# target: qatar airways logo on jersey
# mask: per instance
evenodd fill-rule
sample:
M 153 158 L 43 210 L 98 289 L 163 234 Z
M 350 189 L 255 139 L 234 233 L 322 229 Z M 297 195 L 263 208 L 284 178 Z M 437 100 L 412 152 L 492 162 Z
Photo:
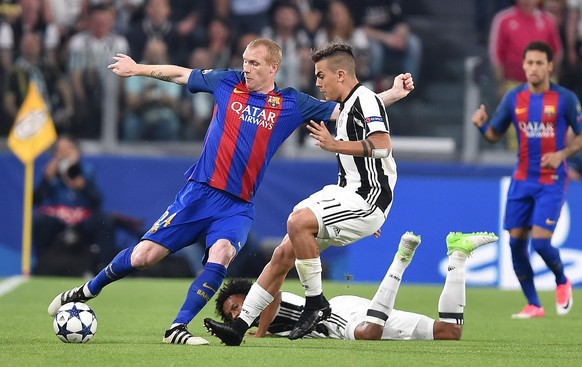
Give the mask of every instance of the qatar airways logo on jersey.
M 552 122 L 524 121 L 519 121 L 519 129 L 529 138 L 545 138 L 549 137 L 551 138 L 555 137 L 555 131 L 554 126 Z
M 231 109 L 238 115 L 240 120 L 253 124 L 260 126 L 269 130 L 272 130 L 275 123 L 276 114 L 271 111 L 266 111 L 263 109 L 256 107 L 247 105 L 243 105 L 242 103 L 236 101 L 231 104 Z

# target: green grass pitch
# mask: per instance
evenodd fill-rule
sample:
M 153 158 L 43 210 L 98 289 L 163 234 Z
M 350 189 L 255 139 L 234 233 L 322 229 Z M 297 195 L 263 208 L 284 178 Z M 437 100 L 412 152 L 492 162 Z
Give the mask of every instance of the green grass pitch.
M 52 321 L 46 311 L 48 304 L 57 293 L 82 283 L 79 278 L 33 278 L 0 298 L 0 365 L 8 367 L 25 366 L 289 366 L 297 367 L 318 366 L 464 366 L 468 367 L 491 366 L 582 366 L 582 305 L 575 305 L 569 316 L 561 317 L 556 316 L 553 292 L 539 292 L 546 311 L 546 318 L 533 320 L 511 320 L 510 314 L 518 311 L 524 304 L 522 293 L 488 288 L 468 288 L 464 333 L 461 341 L 373 341 L 305 340 L 292 341 L 274 337 L 255 339 L 247 337 L 241 347 L 227 347 L 208 334 L 202 324 L 203 317 L 214 316 L 214 303 L 208 305 L 188 327 L 194 335 L 206 337 L 210 342 L 210 346 L 165 345 L 161 343 L 162 335 L 171 322 L 191 281 L 184 279 L 160 279 L 130 278 L 108 286 L 100 296 L 89 304 L 97 314 L 98 330 L 92 341 L 86 344 L 65 344 L 53 334 Z M 404 282 L 397 297 L 396 308 L 425 314 L 433 318 L 437 317 L 437 304 L 442 285 L 428 286 L 409 285 Z M 328 297 L 343 294 L 354 294 L 372 298 L 377 285 L 348 282 L 339 283 L 324 282 L 325 292 Z M 284 284 L 284 290 L 301 293 L 301 288 L 295 280 Z M 582 290 L 575 290 L 574 298 L 582 301 Z

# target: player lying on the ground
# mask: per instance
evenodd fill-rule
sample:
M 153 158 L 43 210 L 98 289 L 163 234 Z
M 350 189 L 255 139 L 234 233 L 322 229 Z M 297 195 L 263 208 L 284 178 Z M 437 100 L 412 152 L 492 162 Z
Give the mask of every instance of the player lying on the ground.
M 385 276 L 372 300 L 354 296 L 338 296 L 329 300 L 332 310 L 331 317 L 319 323 L 309 337 L 358 340 L 460 340 L 464 323 L 465 287 L 465 264 L 467 259 L 476 248 L 486 244 L 495 242 L 499 239 L 495 234 L 482 232 L 465 234 L 458 232 L 449 234 L 446 238 L 449 259 L 445 284 L 438 303 L 439 321 L 424 315 L 393 309 L 395 300 L 404 271 L 410 262 L 421 240 L 419 236 L 407 231 L 401 238 L 398 250 Z M 264 310 L 254 324 L 257 328 L 254 337 L 262 337 L 268 333 L 280 336 L 287 336 L 294 326 L 304 307 L 304 298 L 288 292 L 279 292 L 272 303 Z M 226 323 L 222 323 L 206 318 L 205 324 L 209 331 L 223 341 L 228 341 L 231 333 L 236 331 L 228 324 L 238 317 L 244 300 L 252 284 L 249 280 L 233 279 L 220 290 L 216 300 L 216 312 Z M 384 323 L 378 322 L 379 318 L 384 319 Z

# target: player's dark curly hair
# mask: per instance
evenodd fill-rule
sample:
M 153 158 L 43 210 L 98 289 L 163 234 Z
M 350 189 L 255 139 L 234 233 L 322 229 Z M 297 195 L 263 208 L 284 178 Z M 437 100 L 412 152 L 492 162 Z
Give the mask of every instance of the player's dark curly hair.
M 522 59 L 525 59 L 526 53 L 529 51 L 538 51 L 546 54 L 548 62 L 552 62 L 553 60 L 553 52 L 551 48 L 547 43 L 539 41 L 533 41 L 528 44 L 524 50 L 522 55 Z
M 247 295 L 253 283 L 249 280 L 238 278 L 234 278 L 229 281 L 227 281 L 219 291 L 216 297 L 216 314 L 225 322 L 231 321 L 228 316 L 223 310 L 223 305 L 226 300 L 232 295 L 237 294 Z

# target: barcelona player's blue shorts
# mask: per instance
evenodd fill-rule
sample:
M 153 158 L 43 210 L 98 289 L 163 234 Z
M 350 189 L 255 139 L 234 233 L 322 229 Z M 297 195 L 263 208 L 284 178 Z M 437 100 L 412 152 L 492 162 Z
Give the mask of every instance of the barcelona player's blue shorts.
M 531 181 L 512 180 L 508 190 L 506 207 L 504 225 L 505 229 L 519 228 L 537 226 L 553 231 L 558 221 L 565 196 L 567 182 L 559 181 L 553 184 L 542 184 Z
M 243 200 L 224 191 L 212 188 L 206 184 L 189 180 L 176 196 L 175 200 L 142 238 L 155 242 L 175 252 L 194 243 L 204 241 L 207 250 L 220 239 L 226 239 L 236 248 L 237 254 L 244 245 L 255 215 L 254 204 Z

